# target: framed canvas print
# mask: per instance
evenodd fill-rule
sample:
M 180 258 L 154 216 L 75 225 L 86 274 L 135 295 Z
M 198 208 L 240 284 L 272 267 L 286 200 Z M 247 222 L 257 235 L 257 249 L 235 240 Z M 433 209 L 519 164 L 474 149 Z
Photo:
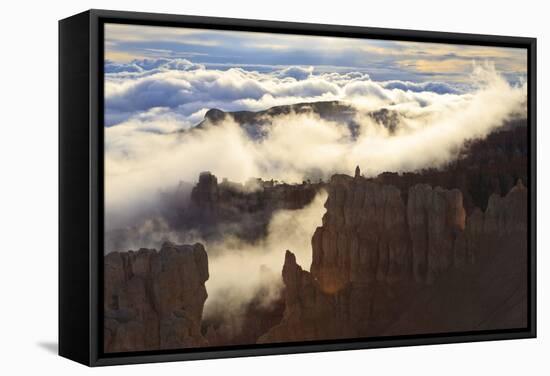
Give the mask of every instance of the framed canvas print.
M 447 33 L 93 10 L 59 21 L 60 189 L 59 354 L 87 365 L 102 365 L 535 337 L 536 40 L 529 38 Z

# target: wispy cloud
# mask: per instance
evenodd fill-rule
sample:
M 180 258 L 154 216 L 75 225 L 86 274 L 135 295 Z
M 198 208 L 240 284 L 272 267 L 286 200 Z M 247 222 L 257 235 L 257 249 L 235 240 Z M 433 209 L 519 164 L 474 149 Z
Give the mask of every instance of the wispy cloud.
M 228 111 L 245 110 L 258 111 L 277 105 L 324 100 L 348 100 L 363 97 L 386 99 L 401 93 L 401 97 L 406 97 L 409 92 L 434 92 L 440 94 L 458 94 L 464 92 L 467 86 L 435 81 L 427 81 L 420 83 L 402 80 L 373 81 L 368 73 L 355 71 L 347 72 L 336 72 L 318 71 L 312 66 L 265 67 L 265 72 L 240 68 L 209 69 L 202 64 L 196 64 L 186 59 L 142 59 L 124 63 L 107 61 L 105 65 L 106 77 L 105 87 L 106 101 L 106 126 L 115 125 L 151 109 L 161 107 L 169 109 L 186 121 L 181 128 L 189 127 L 197 118 L 197 113 L 203 113 L 212 107 Z
M 117 78 L 108 92 L 107 105 L 113 114 L 128 113 L 118 124 L 105 129 L 106 167 L 106 203 L 138 202 L 163 187 L 173 185 L 181 179 L 193 181 L 201 170 L 209 170 L 236 181 L 244 181 L 251 177 L 263 177 L 298 182 L 314 173 L 328 176 L 335 172 L 350 172 L 360 163 L 368 174 L 375 174 L 385 171 L 411 171 L 419 168 L 436 166 L 448 161 L 465 140 L 484 136 L 512 115 L 525 112 L 526 85 L 511 85 L 489 64 L 475 65 L 470 77 L 475 86 L 467 91 L 445 92 L 445 83 L 431 83 L 424 86 L 408 82 L 377 82 L 362 74 L 323 74 L 298 80 L 293 77 L 278 77 L 281 72 L 266 74 L 241 70 L 213 71 L 206 69 L 161 71 L 151 76 L 142 76 L 128 83 L 126 79 Z M 359 137 L 352 139 L 345 123 L 320 118 L 313 115 L 290 115 L 273 118 L 264 126 L 265 138 L 260 142 L 249 139 L 243 129 L 229 119 L 224 123 L 205 131 L 174 134 L 175 130 L 189 128 L 200 121 L 207 109 L 215 107 L 227 109 L 265 109 L 277 104 L 337 99 L 346 101 L 358 110 L 356 122 L 360 127 Z M 382 108 L 387 108 L 398 113 L 399 125 L 393 134 L 371 121 L 367 113 Z
M 480 46 L 390 41 L 362 39 L 261 33 L 251 32 L 208 30 L 181 28 L 123 25 L 106 25 L 106 54 L 112 60 L 129 62 L 132 58 L 155 57 L 154 50 L 158 50 L 156 57 L 201 57 L 195 60 L 205 64 L 231 64 L 236 67 L 245 64 L 268 65 L 340 66 L 358 70 L 368 70 L 373 77 L 379 80 L 397 79 L 406 80 L 423 80 L 427 73 L 433 74 L 432 69 L 436 69 L 443 79 L 456 81 L 469 70 L 469 64 L 472 60 L 493 62 L 504 75 L 526 75 L 526 51 L 521 49 L 489 47 Z

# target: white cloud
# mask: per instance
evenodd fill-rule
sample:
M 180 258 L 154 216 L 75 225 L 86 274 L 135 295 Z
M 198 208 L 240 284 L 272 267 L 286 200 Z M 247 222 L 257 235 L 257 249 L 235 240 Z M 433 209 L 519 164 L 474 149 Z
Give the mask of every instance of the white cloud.
M 280 70 L 275 74 L 280 77 L 291 77 L 297 80 L 303 80 L 309 78 L 313 72 L 314 68 L 311 66 L 307 67 L 295 66 L 291 66 Z
M 206 302 L 204 317 L 231 315 L 233 321 L 242 313 L 246 304 L 256 297 L 259 291 L 264 290 L 259 296 L 262 304 L 267 305 L 280 296 L 282 281 L 280 270 L 284 260 L 285 250 L 290 250 L 296 255 L 298 262 L 307 269 L 311 262 L 311 239 L 316 228 L 322 224 L 321 219 L 325 211 L 324 204 L 328 193 L 321 191 L 310 204 L 300 210 L 283 210 L 275 212 L 269 223 L 266 237 L 253 244 L 247 243 L 234 238 L 226 238 L 219 242 L 210 243 L 205 242 L 209 255 L 209 271 L 210 277 L 206 284 L 209 297 Z
M 418 83 L 409 81 L 391 80 L 382 83 L 383 87 L 389 89 L 400 89 L 404 91 L 423 92 L 433 92 L 439 94 L 460 94 L 464 91 L 460 88 L 443 82 L 430 82 L 432 81 Z
M 335 172 L 351 172 L 358 163 L 366 173 L 375 174 L 385 171 L 406 171 L 439 165 L 449 160 L 466 139 L 483 137 L 514 113 L 525 111 L 526 86 L 512 87 L 490 66 L 476 66 L 474 79 L 480 86 L 475 92 L 458 95 L 388 89 L 371 80 L 354 80 L 343 86 L 318 77 L 300 81 L 284 82 L 272 75 L 255 72 L 249 73 L 243 70 L 213 71 L 199 70 L 158 73 L 155 79 L 146 77 L 112 90 L 121 105 L 140 109 L 126 121 L 105 130 L 106 201 L 108 205 L 133 205 L 161 188 L 174 185 L 180 180 L 195 181 L 201 171 L 206 170 L 235 181 L 244 181 L 251 177 L 274 178 L 291 182 L 300 182 L 307 176 L 328 176 Z M 200 120 L 208 107 L 262 109 L 277 104 L 322 99 L 346 99 L 358 109 L 356 121 L 361 127 L 358 138 L 351 138 L 347 125 L 324 119 L 312 114 L 292 114 L 271 119 L 264 129 L 266 136 L 260 142 L 249 139 L 241 127 L 229 119 L 217 126 L 198 131 L 175 134 L 169 132 L 189 128 Z M 383 107 L 400 113 L 399 128 L 392 134 L 371 119 L 367 113 Z M 191 102 L 180 103 L 184 99 Z
M 379 84 L 372 81 L 355 81 L 351 82 L 344 87 L 344 91 L 346 98 L 363 97 L 374 97 L 378 99 L 385 100 L 389 99 L 388 92 Z
M 110 126 L 122 123 L 136 114 L 157 107 L 169 108 L 183 116 L 190 116 L 198 111 L 216 108 L 228 111 L 241 110 L 259 110 L 275 105 L 324 100 L 368 99 L 385 100 L 410 92 L 427 93 L 459 93 L 449 84 L 433 82 L 419 84 L 397 81 L 381 83 L 372 81 L 368 74 L 360 72 L 347 72 L 315 73 L 313 67 L 289 66 L 262 73 L 234 67 L 226 70 L 214 69 L 206 69 L 202 64 L 195 64 L 185 59 L 143 59 L 125 63 L 106 62 L 106 71 L 105 94 L 106 100 L 106 125 Z

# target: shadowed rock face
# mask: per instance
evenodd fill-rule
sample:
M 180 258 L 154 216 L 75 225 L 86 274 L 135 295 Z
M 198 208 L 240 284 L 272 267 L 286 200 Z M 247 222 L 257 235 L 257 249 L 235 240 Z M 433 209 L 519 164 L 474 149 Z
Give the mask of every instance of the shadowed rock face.
M 288 185 L 256 180 L 244 185 L 221 181 L 209 173 L 202 173 L 196 186 L 188 188 L 189 205 L 178 205 L 173 228 L 183 234 L 198 227 L 205 239 L 230 233 L 250 242 L 261 239 L 272 215 L 277 209 L 299 209 L 310 203 L 320 188 L 328 189 L 327 212 L 312 238 L 312 261 L 310 272 L 298 265 L 291 251 L 286 252 L 282 273 L 284 284 L 283 299 L 267 309 L 253 300 L 239 319 L 241 328 L 218 318 L 202 320 L 202 311 L 207 294 L 204 283 L 208 278 L 208 264 L 205 250 L 200 244 L 182 246 L 166 243 L 159 252 L 151 248 L 105 255 L 105 351 L 111 352 L 278 342 L 432 333 L 525 327 L 527 323 L 527 188 L 527 144 L 525 128 L 520 124 L 466 145 L 461 157 L 444 168 L 407 173 L 384 173 L 375 178 L 363 179 L 358 168 L 355 177 L 335 174 L 329 183 Z M 206 117 L 213 122 L 226 115 L 214 112 Z M 324 104 L 314 111 L 331 111 L 332 105 Z M 297 111 L 311 111 L 306 107 Z
M 191 205 L 204 217 L 214 216 L 217 221 L 230 220 L 239 215 L 261 211 L 273 212 L 274 210 L 285 209 L 293 210 L 302 208 L 312 201 L 319 189 L 323 187 L 322 183 L 285 184 L 272 181 L 264 181 L 260 179 L 252 179 L 244 185 L 225 180 L 219 183 L 217 177 L 209 172 L 200 173 L 198 184 L 191 191 Z
M 329 197 L 326 204 L 327 212 L 324 217 L 322 227 L 317 228 L 312 240 L 313 250 L 312 274 L 319 282 L 320 287 L 326 292 L 335 292 L 351 282 L 366 282 L 374 280 L 391 282 L 412 276 L 417 281 L 432 281 L 437 274 L 446 269 L 454 263 L 454 244 L 458 234 L 465 229 L 465 213 L 462 203 L 462 196 L 459 190 L 445 190 L 439 187 L 434 189 L 428 185 L 417 185 L 410 188 L 406 204 L 401 197 L 401 192 L 393 186 L 376 184 L 361 178 L 354 179 L 344 175 L 337 175 L 332 178 L 329 190 Z
M 333 121 L 341 121 L 347 123 L 353 135 L 356 133 L 358 126 L 353 119 L 356 113 L 355 108 L 350 105 L 343 102 L 335 101 L 319 101 L 321 102 L 303 103 L 288 105 L 275 106 L 263 111 L 251 112 L 253 111 L 241 111 L 227 112 L 217 109 L 210 109 L 206 113 L 203 121 L 196 125 L 193 129 L 201 129 L 210 126 L 215 126 L 225 120 L 230 118 L 242 127 L 251 139 L 262 139 L 265 135 L 265 128 L 275 117 L 293 114 L 310 114 L 318 116 L 323 119 Z
M 301 269 L 292 253 L 287 251 L 283 271 L 286 307 L 282 321 L 260 338 L 259 342 L 293 341 L 446 332 L 484 329 L 525 327 L 527 323 L 527 191 L 520 180 L 505 197 L 491 195 L 486 212 L 476 209 L 467 217 L 460 191 L 435 188 L 423 184 L 410 187 L 405 203 L 398 188 L 370 182 L 363 178 L 336 175 L 331 180 L 323 225 L 316 230 L 312 240 L 313 258 L 310 273 Z
M 207 297 L 205 283 L 208 278 L 208 259 L 204 247 L 198 243 L 194 245 L 176 245 L 166 242 L 158 253 L 155 249 L 141 249 L 136 252 L 131 251 L 122 253 L 114 252 L 105 256 L 104 261 L 104 348 L 106 352 L 111 352 L 182 348 L 204 346 L 206 342 L 200 332 L 200 327 L 204 303 Z
M 321 181 L 314 183 L 307 181 L 300 184 L 288 184 L 274 180 L 250 179 L 247 183 L 242 184 L 220 179 L 210 172 L 202 172 L 196 185 L 182 182 L 172 191 L 163 193 L 159 207 L 131 226 L 113 229 L 105 233 L 105 253 L 145 247 L 154 247 L 168 239 L 176 243 L 186 243 L 200 241 L 212 241 L 221 240 L 227 236 L 234 236 L 246 241 L 253 242 L 259 240 L 267 235 L 267 228 L 274 212 L 278 210 L 294 210 L 301 209 L 310 204 L 325 184 Z
M 193 228 L 198 229 L 204 238 L 210 239 L 231 234 L 248 241 L 255 241 L 267 235 L 267 226 L 274 212 L 278 210 L 294 210 L 303 208 L 312 202 L 318 192 L 326 185 L 321 182 L 317 183 L 287 184 L 274 181 L 264 181 L 260 179 L 252 179 L 245 184 L 236 183 L 225 180 L 218 182 L 218 178 L 209 172 L 200 173 L 199 181 L 191 191 L 191 198 L 189 207 L 183 212 L 181 228 L 186 229 Z
M 357 109 L 352 105 L 348 103 L 339 101 L 318 101 L 320 102 L 302 103 L 287 105 L 275 106 L 263 111 L 241 111 L 227 112 L 217 109 L 211 109 L 206 112 L 204 119 L 192 129 L 198 130 L 218 125 L 224 121 L 231 119 L 241 126 L 250 138 L 254 140 L 262 139 L 266 133 L 266 127 L 277 117 L 292 114 L 302 115 L 307 114 L 313 115 L 328 121 L 334 121 L 346 124 L 352 137 L 357 137 L 359 133 L 359 125 L 354 117 L 358 114 Z M 379 110 L 370 112 L 367 115 L 374 121 L 380 125 L 386 127 L 390 133 L 394 133 L 399 123 L 399 114 L 392 110 L 383 108 Z
M 227 322 L 203 321 L 202 312 L 207 295 L 204 282 L 208 279 L 208 262 L 205 250 L 201 244 L 177 246 L 166 242 L 160 250 L 141 249 L 137 252 L 111 253 L 105 256 L 105 315 L 104 344 L 106 352 L 114 352 L 278 342 L 415 334 L 524 327 L 527 323 L 527 192 L 520 179 L 505 197 L 495 194 L 488 199 L 487 210 L 473 209 L 469 215 L 465 211 L 461 192 L 422 184 L 413 185 L 405 195 L 396 187 L 377 183 L 359 176 L 334 175 L 327 187 L 329 195 L 322 224 L 313 234 L 311 272 L 303 270 L 290 250 L 286 252 L 282 273 L 285 300 L 269 308 L 253 303 L 244 311 L 240 330 Z
M 519 178 L 528 186 L 528 143 L 525 119 L 510 122 L 499 131 L 491 133 L 486 139 L 469 141 L 462 148 L 457 155 L 457 159 L 440 169 L 428 169 L 400 174 L 393 172 L 385 172 L 369 180 L 386 185 L 392 185 L 400 189 L 404 200 L 406 200 L 409 188 L 418 184 L 428 184 L 432 186 L 438 186 L 448 189 L 459 189 L 463 196 L 463 203 L 468 215 L 477 207 L 485 211 L 490 196 L 495 193 L 502 195 L 508 194 Z
M 225 346 L 255 344 L 258 338 L 280 322 L 282 318 L 285 305 L 284 299 L 280 298 L 267 305 L 259 299 L 268 292 L 260 290 L 255 298 L 250 301 L 242 312 L 225 317 L 217 317 L 203 320 L 203 332 L 209 346 Z

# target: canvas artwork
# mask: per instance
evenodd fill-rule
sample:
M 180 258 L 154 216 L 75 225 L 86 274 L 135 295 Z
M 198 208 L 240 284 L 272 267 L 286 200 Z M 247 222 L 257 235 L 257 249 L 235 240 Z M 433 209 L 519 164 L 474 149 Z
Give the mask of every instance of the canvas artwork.
M 346 340 L 467 333 L 526 328 L 528 324 L 528 196 L 527 49 L 438 43 L 107 23 L 104 30 L 104 112 L 103 116 L 104 210 L 101 342 L 105 353 L 316 343 Z

